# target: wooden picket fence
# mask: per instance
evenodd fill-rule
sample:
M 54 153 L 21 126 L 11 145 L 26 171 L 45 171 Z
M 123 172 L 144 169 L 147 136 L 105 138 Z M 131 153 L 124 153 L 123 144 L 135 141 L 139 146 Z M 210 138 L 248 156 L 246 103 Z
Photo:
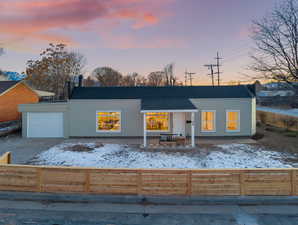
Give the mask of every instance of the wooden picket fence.
M 284 196 L 293 195 L 298 195 L 298 169 L 205 169 L 196 170 L 182 169 L 103 169 L 87 168 L 65 167 L 32 166 L 22 165 L 0 165 L 0 190 L 11 191 L 20 191 L 41 192 L 64 193 L 106 194 L 152 195 L 171 195 L 194 196 L 220 196 L 259 195 Z

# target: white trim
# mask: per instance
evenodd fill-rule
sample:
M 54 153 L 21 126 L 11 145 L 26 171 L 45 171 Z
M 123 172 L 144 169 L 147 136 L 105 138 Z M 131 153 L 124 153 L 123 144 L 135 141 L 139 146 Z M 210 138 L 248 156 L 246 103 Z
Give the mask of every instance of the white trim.
M 195 114 L 193 111 L 191 114 L 191 143 L 192 147 L 195 147 Z
M 155 133 L 170 132 L 171 130 L 171 123 L 170 119 L 171 121 L 171 116 L 170 112 L 166 112 L 163 111 L 161 112 L 156 112 L 159 113 L 165 112 L 163 113 L 168 113 L 168 129 L 166 130 L 151 130 L 147 129 L 147 120 L 146 123 L 146 131 L 149 133 Z M 151 113 L 153 112 L 148 112 Z M 154 111 L 153 113 L 155 113 Z M 146 114 L 145 112 L 144 114 Z
M 147 131 L 146 127 L 147 127 L 146 117 L 146 113 L 144 113 L 143 116 L 143 143 L 144 147 L 147 147 Z
M 226 126 L 225 131 L 229 133 L 233 133 L 240 132 L 241 128 L 240 130 L 240 110 L 226 110 Z M 238 122 L 237 120 L 238 124 L 236 125 L 238 125 L 238 129 L 236 130 L 228 130 L 228 113 L 231 112 L 238 112 Z
M 20 81 L 14 85 L 6 90 L 4 92 L 0 93 L 0 97 L 1 96 L 7 93 L 16 87 L 20 84 L 24 82 L 22 81 Z M 6 82 L 5 80 L 4 82 Z
M 141 113 L 147 113 L 162 112 L 198 112 L 198 110 L 196 109 L 192 110 L 141 110 Z
M 97 110 L 96 113 L 96 132 L 99 133 L 121 133 L 122 127 L 122 111 L 120 110 Z M 101 112 L 116 112 L 120 113 L 120 129 L 118 130 L 98 130 L 98 118 L 97 114 Z
M 200 114 L 201 120 L 201 132 L 204 133 L 215 133 L 216 131 L 216 110 L 201 110 L 201 116 Z M 213 130 L 209 131 L 204 130 L 203 127 L 203 118 L 202 116 L 203 112 L 212 112 L 214 113 L 213 126 Z

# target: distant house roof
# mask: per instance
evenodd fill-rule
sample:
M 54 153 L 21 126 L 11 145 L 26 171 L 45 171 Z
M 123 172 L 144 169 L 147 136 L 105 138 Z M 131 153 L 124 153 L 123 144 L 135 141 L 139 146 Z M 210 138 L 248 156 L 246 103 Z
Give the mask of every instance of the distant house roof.
M 188 98 L 146 98 L 141 100 L 141 110 L 144 111 L 164 110 L 189 110 L 193 111 L 194 110 L 196 111 L 197 109 Z
M 248 87 L 244 85 L 240 85 L 238 86 L 185 86 L 163 87 L 149 87 L 145 86 L 139 87 L 76 87 L 74 88 L 70 98 L 73 99 L 138 99 L 153 98 L 157 99 L 164 98 L 251 98 L 255 95 L 250 91 Z
M 13 87 L 20 82 L 18 81 L 0 81 L 0 95 L 6 91 Z
M 38 90 L 34 89 L 34 90 L 37 94 L 39 97 L 51 97 L 55 96 L 55 93 L 51 92 Z

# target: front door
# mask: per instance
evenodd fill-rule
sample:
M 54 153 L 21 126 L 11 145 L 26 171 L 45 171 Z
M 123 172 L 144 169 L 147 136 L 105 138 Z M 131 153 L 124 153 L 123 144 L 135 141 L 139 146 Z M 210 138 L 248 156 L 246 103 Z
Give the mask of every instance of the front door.
M 185 136 L 185 113 L 183 112 L 174 112 L 173 115 L 173 133 L 176 134 L 180 135 Z

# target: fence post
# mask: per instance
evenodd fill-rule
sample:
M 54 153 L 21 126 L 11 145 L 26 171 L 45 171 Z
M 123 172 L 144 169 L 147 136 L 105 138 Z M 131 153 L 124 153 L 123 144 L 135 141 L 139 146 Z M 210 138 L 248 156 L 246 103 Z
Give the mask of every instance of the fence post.
M 90 170 L 86 169 L 85 172 L 85 192 L 89 193 L 90 191 Z
M 11 161 L 12 157 L 11 156 L 11 152 L 7 152 L 7 164 L 11 164 Z
M 137 194 L 140 195 L 142 194 L 142 170 L 138 169 L 137 172 Z
M 187 184 L 186 182 L 187 188 L 187 192 L 186 194 L 190 196 L 192 195 L 192 171 L 190 170 L 188 170 L 186 176 L 187 174 Z
M 239 175 L 240 189 L 240 195 L 243 195 L 241 196 L 245 195 L 245 186 L 244 175 L 244 171 L 239 171 Z
M 43 181 L 43 174 L 42 167 L 38 167 L 40 168 L 37 168 L 37 179 L 36 183 L 37 187 L 37 192 L 43 192 L 43 183 L 42 185 Z
M 292 197 L 294 195 L 296 195 L 296 178 L 295 180 L 296 176 L 296 170 L 293 170 L 289 173 L 291 173 L 291 193 Z

